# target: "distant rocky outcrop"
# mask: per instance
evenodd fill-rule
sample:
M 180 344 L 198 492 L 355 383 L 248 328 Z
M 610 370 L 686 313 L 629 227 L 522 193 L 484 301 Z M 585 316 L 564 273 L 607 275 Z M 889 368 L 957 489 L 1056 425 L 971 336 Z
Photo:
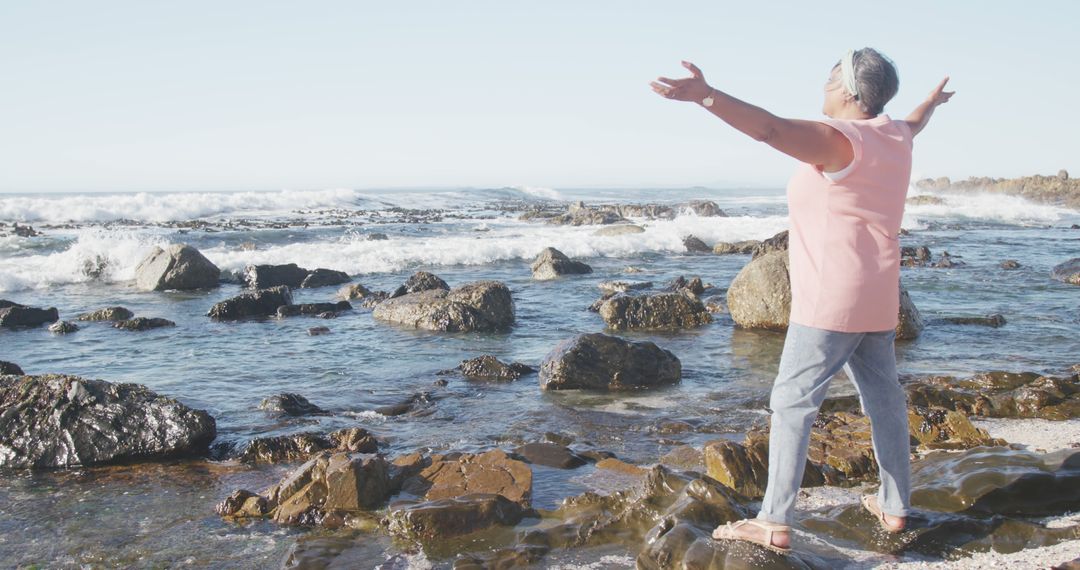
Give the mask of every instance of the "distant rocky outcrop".
M 372 314 L 374 318 L 381 321 L 405 325 L 428 330 L 450 332 L 489 331 L 505 330 L 514 323 L 514 305 L 509 289 L 502 283 L 495 281 L 480 281 L 463 285 L 452 290 L 432 289 L 407 294 L 378 303 Z
M 154 291 L 204 289 L 218 287 L 221 270 L 193 247 L 183 244 L 173 244 L 164 248 L 156 247 L 138 265 L 135 270 L 137 287 L 144 290 Z
M 1080 179 L 1071 178 L 1066 170 L 1061 170 L 1056 176 L 1036 175 L 1011 179 L 983 177 L 972 177 L 965 180 L 953 182 L 947 177 L 921 179 L 916 182 L 916 187 L 922 190 L 937 192 L 959 193 L 978 192 L 995 193 L 1020 196 L 1036 202 L 1051 204 L 1080 209 Z
M 566 389 L 588 389 L 615 390 L 645 388 L 673 384 L 681 379 L 681 363 L 675 355 L 651 342 L 634 342 L 599 333 L 579 335 L 558 344 L 545 358 L 540 368 L 540 388 L 551 390 Z

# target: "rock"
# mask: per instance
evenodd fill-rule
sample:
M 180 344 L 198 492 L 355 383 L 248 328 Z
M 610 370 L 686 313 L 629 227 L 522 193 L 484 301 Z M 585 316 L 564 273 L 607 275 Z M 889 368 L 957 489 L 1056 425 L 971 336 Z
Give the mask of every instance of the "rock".
M 554 279 L 564 275 L 592 273 L 592 268 L 587 264 L 569 259 L 565 254 L 554 248 L 548 247 L 543 250 L 536 258 L 531 265 L 533 278 L 539 280 Z
M 967 264 L 959 259 L 960 256 L 955 256 L 951 255 L 947 252 L 943 252 L 939 260 L 931 266 L 935 268 L 948 268 L 961 267 Z
M 466 535 L 495 526 L 514 526 L 531 511 L 498 494 L 472 494 L 418 503 L 397 503 L 391 507 L 385 523 L 390 533 L 399 538 L 423 542 Z
M 754 258 L 736 275 L 727 292 L 727 307 L 735 323 L 742 327 L 751 329 L 786 330 L 791 308 L 791 297 L 788 255 L 786 251 L 774 251 Z
M 1001 262 L 1000 267 L 1006 270 L 1012 270 L 1020 268 L 1021 264 L 1016 260 L 1008 259 L 1010 260 L 1005 260 Z
M 913 247 L 911 246 L 905 246 L 901 248 L 901 265 L 909 267 L 923 267 L 930 263 L 932 256 L 931 252 L 928 247 L 924 246 Z
M 263 399 L 259 405 L 259 409 L 266 411 L 294 417 L 310 415 L 328 415 L 329 413 L 318 406 L 313 404 L 302 395 L 294 393 L 281 393 Z
M 540 384 L 542 389 L 599 389 L 614 390 L 653 387 L 678 382 L 681 376 L 681 363 L 675 355 L 651 342 L 633 342 L 599 333 L 579 335 L 560 343 L 546 356 L 540 368 Z
M 172 399 L 161 396 L 143 386 L 135 384 L 118 384 L 63 375 L 2 376 L 0 382 L 0 467 L 13 469 L 70 467 L 204 454 L 217 433 L 214 419 L 204 411 L 191 409 Z
M 661 293 L 657 294 L 637 296 L 617 295 L 604 302 L 599 309 L 599 313 L 609 328 L 616 330 L 661 329 L 676 329 L 697 327 L 711 322 L 711 317 L 702 302 L 692 296 L 682 293 Z
M 947 376 L 932 376 L 908 382 L 906 386 L 910 402 L 914 405 L 939 407 L 960 412 L 964 415 L 997 418 L 1038 418 L 1052 420 L 1062 420 L 1080 418 L 1080 379 L 1075 375 L 1068 377 L 1043 376 L 1035 373 L 1015 373 L 996 371 L 978 374 L 965 380 Z
M 215 512 L 224 517 L 234 517 L 238 518 L 251 517 L 260 517 L 264 515 L 268 512 L 268 504 L 266 498 L 246 490 L 238 490 L 215 506 Z
M 135 317 L 131 319 L 121 321 L 117 321 L 112 324 L 114 328 L 131 331 L 143 331 L 157 328 L 168 327 L 172 327 L 176 326 L 173 321 L 162 318 Z
M 369 309 L 373 307 L 384 300 L 389 297 L 389 294 L 383 291 L 373 292 L 360 284 L 355 284 L 344 287 L 338 291 L 338 297 L 347 300 L 352 300 L 361 299 L 360 307 Z
M 79 328 L 76 324 L 66 321 L 59 320 L 47 327 L 49 331 L 55 334 L 66 334 L 75 332 L 79 330 Z
M 520 363 L 505 364 L 493 356 L 485 355 L 471 359 L 462 361 L 458 368 L 463 376 L 471 380 L 494 381 L 510 381 L 515 380 L 526 374 L 534 372 L 533 368 Z
M 934 180 L 927 179 L 916 181 L 916 187 L 929 190 L 947 190 L 951 193 L 993 193 L 1020 196 L 1035 202 L 1062 206 L 1075 209 L 1080 208 L 1080 180 L 1058 176 L 1033 175 L 1014 179 L 996 179 L 985 177 L 972 177 L 966 180 L 953 182 L 944 177 Z
M 1052 268 L 1051 277 L 1056 280 L 1075 285 L 1080 285 L 1080 257 L 1061 263 Z
M 80 321 L 120 321 L 130 319 L 134 317 L 134 313 L 123 307 L 118 306 L 114 307 L 109 307 L 83 314 L 76 318 Z
M 449 285 L 440 278 L 428 272 L 421 271 L 415 273 L 402 285 L 389 295 L 389 298 L 396 298 L 407 294 L 430 290 L 439 290 L 450 291 Z
M 909 294 L 905 287 L 901 283 L 900 288 L 900 300 L 898 320 L 898 324 L 896 328 L 896 340 L 911 340 L 917 338 L 925 327 L 921 314 L 911 299 Z
M 789 246 L 789 235 L 787 229 L 763 241 L 755 247 L 752 253 L 752 260 L 763 256 L 769 253 L 777 251 L 787 251 Z
M 705 217 L 728 217 L 715 202 L 707 200 L 692 200 L 687 203 L 686 207 L 694 213 L 695 215 Z
M 375 437 L 362 428 L 351 428 L 334 432 L 327 436 L 318 433 L 306 432 L 283 436 L 256 438 L 250 441 L 238 457 L 239 462 L 251 464 L 304 460 L 318 453 L 329 450 L 365 453 L 375 453 L 378 449 L 378 443 Z
M 336 312 L 351 310 L 353 306 L 347 301 L 340 301 L 335 303 L 310 303 L 283 305 L 278 307 L 276 311 L 277 317 L 282 318 L 300 315 L 320 315 L 328 312 L 336 316 Z
M 703 302 L 706 309 L 710 314 L 724 314 L 729 313 L 723 296 L 719 295 L 714 295 L 704 300 Z
M 309 336 L 317 336 L 331 333 L 331 329 L 327 327 L 323 326 L 313 327 L 309 328 L 307 332 Z
M 14 304 L 0 309 L 0 327 L 5 327 L 11 329 L 39 327 L 44 324 L 54 322 L 60 319 L 56 308 L 42 309 Z
M 628 463 L 615 458 L 605 458 L 596 463 L 597 469 L 601 469 L 613 471 L 627 475 L 638 476 L 645 475 L 648 471 L 642 467 Z
M 630 222 L 616 211 L 606 210 L 601 210 L 585 207 L 580 207 L 563 214 L 547 218 L 547 223 L 552 224 L 577 226 L 586 225 L 605 225 L 619 223 L 626 223 Z
M 708 288 L 713 287 L 703 283 L 700 277 L 694 277 L 688 280 L 683 276 L 679 276 L 668 284 L 665 288 L 666 291 L 677 292 L 685 292 L 690 294 L 695 297 L 702 294 Z
M 374 435 L 363 428 L 355 427 L 341 429 L 330 433 L 328 437 L 337 449 L 345 451 L 365 453 L 375 453 L 378 447 L 378 442 Z
M 250 265 L 245 269 L 244 280 L 248 287 L 259 290 L 283 286 L 293 289 L 300 287 L 309 274 L 309 270 L 300 267 L 294 263 L 281 265 Z
M 13 235 L 26 238 L 39 236 L 42 234 L 35 230 L 32 226 L 26 225 L 21 225 L 16 221 L 13 225 Z
M 700 239 L 692 235 L 690 235 L 683 238 L 683 244 L 687 251 L 688 252 L 709 253 L 713 251 L 713 249 Z
M 618 236 L 642 233 L 645 232 L 645 228 L 632 224 L 617 224 L 600 228 L 593 232 L 593 236 Z
M 270 517 L 280 524 L 291 525 L 314 526 L 339 519 L 342 515 L 375 509 L 382 505 L 396 489 L 391 466 L 382 457 L 341 452 L 334 453 L 324 452 L 289 474 L 278 484 L 261 494 L 267 499 Z
M 497 494 L 526 507 L 530 505 L 532 488 L 532 472 L 528 464 L 513 458 L 499 448 L 477 454 L 463 453 L 437 454 L 419 461 L 413 469 L 414 473 L 403 482 L 403 490 L 427 500 L 437 500 L 473 494 Z
M 946 323 L 964 325 L 974 325 L 987 326 L 997 328 L 1005 325 L 1006 321 L 1003 315 L 999 314 L 992 314 L 985 316 L 980 316 L 948 317 L 943 319 Z
M 155 247 L 148 256 L 138 264 L 135 270 L 136 284 L 139 289 L 152 291 L 205 289 L 218 287 L 221 270 L 196 249 L 185 244 L 173 244 L 165 248 Z
M 599 289 L 605 294 L 613 295 L 615 293 L 647 289 L 653 286 L 652 282 L 632 282 L 617 280 L 619 281 L 605 281 L 598 284 Z
M 540 442 L 535 442 L 526 444 L 515 449 L 515 453 L 524 457 L 529 463 L 564 469 L 573 469 L 584 465 L 588 462 L 582 457 L 578 455 L 565 446 L 552 443 Z
M 21 368 L 16 364 L 11 362 L 5 361 L 0 361 L 0 375 L 19 375 L 21 376 L 25 374 Z
M 1057 175 L 1058 179 L 1064 181 L 1069 180 L 1069 175 L 1066 169 L 1060 169 Z
M 365 235 L 369 241 L 384 241 L 389 239 L 386 233 L 372 233 Z
M 275 314 L 279 306 L 292 304 L 291 290 L 286 285 L 245 293 L 215 304 L 206 315 L 215 320 L 238 320 L 251 317 L 263 317 Z
M 715 244 L 712 250 L 714 254 L 722 255 L 733 254 L 751 254 L 762 242 L 755 240 L 744 240 L 736 242 L 720 242 Z
M 373 317 L 379 320 L 429 330 L 449 332 L 490 331 L 505 330 L 514 323 L 514 304 L 509 290 L 504 284 L 494 281 L 481 281 L 463 285 L 448 292 L 441 289 L 423 291 L 389 299 L 378 304 L 373 311 Z
M 431 403 L 430 394 L 426 392 L 419 392 L 410 396 L 405 400 L 401 402 L 384 406 L 376 407 L 373 411 L 384 416 L 397 416 L 412 412 L 417 409 L 420 405 Z
M 308 273 L 308 274 L 298 286 L 302 288 L 315 288 L 319 287 L 337 285 L 349 282 L 351 279 L 347 273 L 323 268 L 318 268 Z
M 20 304 L 9 300 L 0 299 L 0 309 L 11 307 L 21 306 Z
M 618 204 L 602 206 L 601 210 L 614 213 L 627 218 L 634 217 L 638 218 L 659 219 L 674 219 L 677 213 L 673 207 L 661 204 Z
M 917 196 L 907 197 L 906 204 L 916 206 L 929 205 L 942 205 L 946 204 L 945 200 L 939 196 L 929 195 L 921 195 Z
M 705 463 L 703 453 L 692 445 L 680 445 L 665 454 L 659 458 L 659 463 L 682 470 L 701 471 L 705 471 Z

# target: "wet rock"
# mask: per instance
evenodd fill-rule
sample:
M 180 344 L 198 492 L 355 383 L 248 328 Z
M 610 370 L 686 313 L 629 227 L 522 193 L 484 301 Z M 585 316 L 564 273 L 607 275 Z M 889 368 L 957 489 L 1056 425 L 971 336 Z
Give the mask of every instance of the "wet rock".
M 258 409 L 266 411 L 294 417 L 310 415 L 328 415 L 329 413 L 318 406 L 313 404 L 302 395 L 294 393 L 283 393 L 268 397 L 262 400 Z
M 984 316 L 970 316 L 948 317 L 942 319 L 946 322 L 952 324 L 986 326 L 996 328 L 1006 325 L 1006 320 L 1002 314 L 993 314 Z
M 80 315 L 76 319 L 80 321 L 120 321 L 130 319 L 134 317 L 134 313 L 124 307 L 116 306 L 101 309 Z
M 313 327 L 309 328 L 307 332 L 309 336 L 318 336 L 327 334 L 331 333 L 331 329 L 327 327 L 323 326 Z
M 302 288 L 315 288 L 327 286 L 339 285 L 351 281 L 351 279 L 347 273 L 340 271 L 318 268 L 308 273 L 299 286 Z
M 49 331 L 55 334 L 66 334 L 75 332 L 79 330 L 79 328 L 76 324 L 66 321 L 59 320 L 47 327 Z
M 787 251 L 789 246 L 789 232 L 785 230 L 763 241 L 755 247 L 752 253 L 752 260 L 777 251 Z
M 579 335 L 560 343 L 546 356 L 540 368 L 540 384 L 542 389 L 590 389 L 613 390 L 654 387 L 678 382 L 681 376 L 681 363 L 675 355 L 651 342 L 633 342 L 599 333 Z
M 244 280 L 248 287 L 255 289 L 266 289 L 283 286 L 293 289 L 300 287 L 302 283 L 309 275 L 309 270 L 300 267 L 295 263 L 279 265 L 250 265 L 245 269 Z
M 703 452 L 690 445 L 681 445 L 664 454 L 659 459 L 659 463 L 682 470 L 701 471 L 705 471 L 705 462 Z
M 56 308 L 43 309 L 15 304 L 11 305 L 0 309 L 0 327 L 5 327 L 11 329 L 39 327 L 44 324 L 54 322 L 60 319 Z
M 399 403 L 376 407 L 373 411 L 384 416 L 397 416 L 406 414 L 414 411 L 422 405 L 431 403 L 430 394 L 424 392 L 420 392 L 410 396 L 405 400 Z
M 395 298 L 412 293 L 431 290 L 440 290 L 449 291 L 451 287 L 444 281 L 435 275 L 428 272 L 421 271 L 415 273 L 407 279 L 405 283 L 397 288 L 394 292 L 389 295 L 389 298 Z
M 1065 377 L 1044 376 L 1033 373 L 1018 373 L 996 371 L 978 374 L 969 378 L 961 379 L 949 376 L 933 376 L 910 381 L 906 387 L 909 399 L 914 405 L 939 407 L 960 412 L 967 415 L 996 418 L 1037 418 L 1053 420 L 1080 418 L 1080 380 L 1077 376 Z
M 13 235 L 26 238 L 35 237 L 42 235 L 41 233 L 35 230 L 32 226 L 19 224 L 17 221 L 13 225 Z
M 25 374 L 21 368 L 16 364 L 11 362 L 5 361 L 0 361 L 0 375 L 20 375 L 20 376 Z
M 386 233 L 372 233 L 365 235 L 369 241 L 384 241 L 389 239 Z
M 626 475 L 636 476 L 640 476 L 644 475 L 648 472 L 645 468 L 625 462 L 616 458 L 604 458 L 596 463 L 597 469 L 609 470 Z
M 1061 263 L 1052 268 L 1051 277 L 1056 280 L 1075 285 L 1080 285 L 1080 257 Z
M 121 321 L 117 321 L 112 324 L 114 328 L 131 331 L 142 331 L 166 327 L 176 327 L 175 323 L 170 320 L 162 318 L 135 317 L 131 319 Z
M 528 464 L 513 458 L 500 448 L 477 454 L 465 453 L 436 454 L 426 458 L 416 458 L 408 469 L 413 473 L 404 480 L 402 489 L 425 500 L 436 500 L 474 494 L 497 494 L 526 507 L 530 505 L 532 489 L 532 472 Z M 408 465 L 409 459 L 402 461 L 395 460 L 395 465 L 403 466 Z
M 515 449 L 515 453 L 524 457 L 529 463 L 543 465 L 563 469 L 572 469 L 585 465 L 587 461 L 565 446 L 553 443 L 541 442 L 534 442 L 526 444 Z
M 954 182 L 945 177 L 934 180 L 924 179 L 916 182 L 916 187 L 933 191 L 946 190 L 950 193 L 994 193 L 1010 195 L 1017 195 L 1036 202 L 1058 205 L 1076 209 L 1080 208 L 1080 180 L 1073 178 L 1063 178 L 1051 175 L 1035 175 L 1011 179 L 982 177 L 972 177 L 965 180 Z
M 165 248 L 155 247 L 148 256 L 139 263 L 135 270 L 136 284 L 139 289 L 152 291 L 205 289 L 218 287 L 221 270 L 193 247 L 182 244 L 172 244 Z
M 674 219 L 677 213 L 673 207 L 661 204 L 614 204 L 612 205 L 606 205 L 601 208 L 603 211 L 612 212 L 624 217 L 630 218 L 631 217 L 653 219 Z
M 382 505 L 396 489 L 392 468 L 382 457 L 362 454 L 324 452 L 287 475 L 280 483 L 261 493 L 266 498 L 270 516 L 279 524 L 289 525 L 316 526 L 350 513 L 374 509 Z
M 532 274 L 534 279 L 542 280 L 553 279 L 566 275 L 592 273 L 592 268 L 585 263 L 572 260 L 555 248 L 549 247 L 543 250 L 536 258 L 531 265 Z
M 1001 262 L 1000 267 L 1006 270 L 1014 270 L 1020 268 L 1021 264 L 1016 260 L 1009 259 Z
M 901 248 L 901 265 L 909 267 L 923 267 L 930 263 L 932 259 L 932 254 L 929 248 L 925 246 L 905 246 Z
M 754 250 L 761 242 L 756 240 L 744 240 L 736 242 L 722 242 L 716 243 L 713 247 L 713 253 L 718 255 L 741 254 L 752 254 Z
M 901 283 L 900 288 L 900 299 L 898 320 L 898 324 L 896 330 L 896 339 L 901 340 L 911 340 L 917 338 L 925 327 L 925 323 L 919 311 L 911 299 L 909 294 L 905 287 Z
M 727 314 L 728 312 L 724 297 L 720 295 L 715 295 L 705 299 L 703 303 L 707 311 L 711 314 Z
M 514 323 L 514 304 L 509 290 L 504 284 L 494 281 L 480 281 L 463 285 L 448 292 L 441 289 L 423 291 L 389 299 L 378 304 L 373 311 L 373 317 L 379 320 L 429 330 L 449 332 L 492 331 L 504 330 Z
M 382 291 L 372 291 L 360 284 L 355 284 L 344 287 L 338 291 L 338 297 L 347 300 L 360 300 L 359 307 L 367 309 L 371 309 L 376 305 L 389 297 L 389 293 Z
M 16 469 L 31 468 L 55 468 L 204 454 L 217 433 L 214 419 L 204 411 L 191 409 L 172 399 L 161 396 L 143 386 L 135 384 L 118 384 L 63 375 L 0 376 L 0 461 L 0 467 Z
M 666 285 L 665 290 L 675 292 L 684 292 L 689 293 L 695 297 L 702 294 L 706 289 L 712 287 L 703 283 L 700 277 L 694 277 L 688 280 L 683 276 L 679 276 Z
M 705 200 L 691 200 L 685 206 L 696 215 L 704 217 L 727 217 L 726 213 L 713 201 Z
M 952 268 L 965 266 L 967 264 L 960 260 L 960 256 L 950 255 L 947 251 L 942 253 L 938 260 L 931 266 L 935 268 Z
M 363 428 L 355 427 L 341 429 L 330 433 L 328 437 L 336 449 L 344 451 L 366 453 L 375 453 L 378 447 L 378 442 L 374 435 Z
M 791 297 L 788 255 L 786 251 L 774 251 L 765 255 L 755 256 L 736 276 L 729 287 L 727 294 L 727 306 L 733 320 L 741 327 L 755 329 L 786 330 L 791 308 Z
M 283 318 L 300 315 L 320 315 L 323 313 L 332 313 L 335 317 L 337 312 L 352 310 L 352 305 L 347 301 L 341 301 L 334 303 L 325 302 L 323 303 L 310 303 L 283 305 L 278 307 L 276 311 L 276 317 Z
M 616 295 L 616 293 L 603 293 L 601 297 L 595 301 L 589 306 L 586 309 L 591 312 L 595 312 L 598 313 L 603 304 Z
M 697 327 L 711 322 L 711 317 L 703 303 L 694 297 L 681 293 L 659 293 L 659 294 L 635 296 L 625 295 L 615 295 L 600 306 L 599 313 L 609 328 L 616 330 L 662 329 L 676 329 Z
M 466 535 L 496 526 L 514 526 L 532 511 L 498 494 L 470 494 L 442 499 L 415 503 L 400 502 L 392 505 L 385 521 L 389 532 L 396 537 L 422 542 Z
M 20 304 L 9 300 L 4 299 L 0 299 L 0 309 L 11 307 L 21 306 Z
M 618 236 L 636 234 L 645 232 L 645 228 L 632 224 L 619 224 L 602 227 L 593 232 L 593 235 L 598 236 Z
M 552 224 L 577 226 L 586 225 L 604 225 L 629 222 L 618 212 L 618 208 L 610 209 L 600 209 L 587 207 L 580 202 L 571 206 L 566 213 L 547 218 L 547 223 Z
M 238 320 L 253 317 L 264 317 L 276 314 L 278 306 L 291 304 L 292 298 L 290 289 L 284 285 L 242 294 L 218 303 L 211 308 L 207 315 L 215 320 Z
M 326 435 L 312 432 L 307 432 L 281 436 L 256 438 L 250 441 L 239 455 L 238 461 L 250 464 L 305 460 L 318 453 L 329 450 L 365 453 L 375 453 L 378 449 L 377 439 L 363 428 L 349 428 Z
M 265 497 L 246 490 L 238 490 L 215 506 L 215 512 L 224 517 L 233 517 L 237 518 L 252 517 L 260 517 L 268 513 L 268 503 Z
M 490 355 L 485 355 L 462 361 L 458 369 L 463 376 L 471 380 L 492 381 L 510 381 L 515 380 L 526 374 L 534 372 L 533 368 L 521 363 L 506 364 L 500 361 L 495 357 Z
M 647 289 L 653 286 L 652 282 L 631 282 L 619 280 L 617 281 L 605 281 L 598 284 L 599 288 L 603 294 L 612 295 L 616 293 Z
M 918 206 L 925 205 L 943 205 L 946 203 L 944 199 L 938 196 L 930 195 L 920 195 L 918 196 L 914 196 L 907 198 L 906 203 L 909 205 L 914 205 Z
M 688 252 L 709 253 L 713 251 L 713 249 L 700 239 L 692 235 L 688 235 L 682 241 L 684 246 Z

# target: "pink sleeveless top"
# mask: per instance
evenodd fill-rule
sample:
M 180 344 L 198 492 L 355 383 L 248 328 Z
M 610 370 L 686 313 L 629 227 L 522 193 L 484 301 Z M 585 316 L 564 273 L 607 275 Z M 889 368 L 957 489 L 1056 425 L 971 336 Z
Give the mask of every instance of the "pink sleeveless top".
M 854 160 L 834 182 L 815 165 L 802 163 L 790 180 L 787 189 L 790 224 L 789 251 L 792 298 L 790 321 L 801 325 L 841 332 L 868 332 L 893 330 L 898 324 L 899 300 L 899 232 L 910 178 L 913 135 L 905 121 L 895 121 L 883 114 L 862 120 L 822 120 L 848 137 L 853 147 Z

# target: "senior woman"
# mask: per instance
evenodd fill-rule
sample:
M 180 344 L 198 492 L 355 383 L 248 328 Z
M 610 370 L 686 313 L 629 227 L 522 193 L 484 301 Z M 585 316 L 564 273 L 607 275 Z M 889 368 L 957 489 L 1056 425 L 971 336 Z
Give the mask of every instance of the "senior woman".
M 784 119 L 709 86 L 695 64 L 682 62 L 693 76 L 683 79 L 658 78 L 652 89 L 666 98 L 697 103 L 745 134 L 801 161 L 788 185 L 791 297 L 790 322 L 770 400 L 771 420 L 768 485 L 758 517 L 720 526 L 713 533 L 713 538 L 750 541 L 783 552 L 789 552 L 795 500 L 803 476 L 811 428 L 832 377 L 842 367 L 853 380 L 863 409 L 871 420 L 873 449 L 878 462 L 881 485 L 877 494 L 864 496 L 862 502 L 887 532 L 903 531 L 910 495 L 909 437 L 905 394 L 897 378 L 894 345 L 899 308 L 899 232 L 910 175 L 913 137 L 925 127 L 936 107 L 948 101 L 954 92 L 944 92 L 947 76 L 905 120 L 893 120 L 882 111 L 898 90 L 898 75 L 891 61 L 871 47 L 847 52 L 833 68 L 824 89 L 823 121 Z

